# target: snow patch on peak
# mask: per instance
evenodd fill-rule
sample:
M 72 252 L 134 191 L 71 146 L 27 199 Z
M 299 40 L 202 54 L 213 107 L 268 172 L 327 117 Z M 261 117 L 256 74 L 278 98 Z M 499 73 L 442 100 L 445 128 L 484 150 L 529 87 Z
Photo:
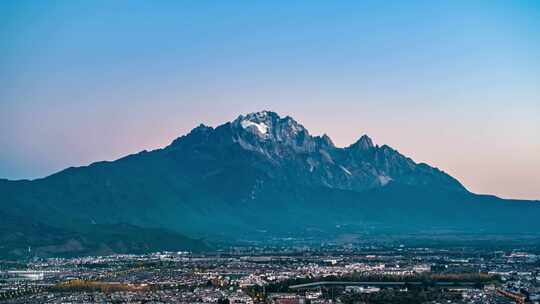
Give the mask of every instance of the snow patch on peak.
M 381 174 L 382 175 L 378 175 L 378 180 L 381 186 L 385 186 L 387 184 L 391 181 L 392 181 L 392 178 L 388 176 Z
M 259 134 L 263 135 L 267 134 L 268 130 L 268 126 L 264 123 L 262 122 L 258 123 L 248 120 L 242 120 L 240 123 L 243 129 L 256 129 L 259 133 Z
M 347 175 L 352 176 L 352 174 L 348 169 L 343 166 L 340 165 L 340 167 Z

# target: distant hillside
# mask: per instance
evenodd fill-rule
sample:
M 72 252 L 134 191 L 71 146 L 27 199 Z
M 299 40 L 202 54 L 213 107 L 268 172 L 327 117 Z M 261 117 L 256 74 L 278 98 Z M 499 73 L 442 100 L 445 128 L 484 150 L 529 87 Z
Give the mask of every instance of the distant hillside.
M 0 226 L 0 258 L 17 259 L 34 257 L 100 255 L 106 255 L 114 253 L 140 253 L 160 251 L 177 251 L 181 250 L 202 251 L 211 249 L 203 241 L 187 238 L 177 233 L 162 229 L 142 228 L 126 224 L 106 225 L 93 225 L 81 226 L 77 229 L 60 228 L 47 225 L 32 219 L 11 216 L 0 212 L 1 219 Z

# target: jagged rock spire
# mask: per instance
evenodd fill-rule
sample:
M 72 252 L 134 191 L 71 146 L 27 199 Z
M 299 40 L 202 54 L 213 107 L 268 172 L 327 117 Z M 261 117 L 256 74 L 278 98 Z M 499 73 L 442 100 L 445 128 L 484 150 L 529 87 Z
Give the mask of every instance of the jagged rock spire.
M 355 143 L 351 145 L 351 148 L 353 148 L 361 150 L 367 150 L 373 148 L 374 146 L 372 139 L 368 136 L 366 135 L 362 135 Z

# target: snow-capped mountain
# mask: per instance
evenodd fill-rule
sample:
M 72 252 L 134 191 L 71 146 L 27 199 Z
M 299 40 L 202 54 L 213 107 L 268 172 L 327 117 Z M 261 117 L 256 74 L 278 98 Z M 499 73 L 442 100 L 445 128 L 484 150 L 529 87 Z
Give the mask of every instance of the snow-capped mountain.
M 528 233 L 540 231 L 540 203 L 535 201 L 514 201 L 470 193 L 454 178 L 434 167 L 417 163 L 386 145 L 377 145 L 365 134 L 347 148 L 336 147 L 328 136 L 314 136 L 293 118 L 266 111 L 244 115 L 216 127 L 200 125 L 162 149 L 130 155 L 111 162 L 99 162 L 83 167 L 67 169 L 42 179 L 15 181 L 0 180 L 0 215 L 6 221 L 0 221 L 0 255 L 16 256 L 32 246 L 37 252 L 72 255 L 107 251 L 122 252 L 167 249 L 203 248 L 207 245 L 193 238 L 207 237 L 213 240 L 234 240 L 245 237 L 260 240 L 274 235 L 332 237 L 337 234 L 416 233 L 432 233 L 440 231 L 460 233 Z
M 172 149 L 180 147 L 185 150 L 194 147 L 212 147 L 237 146 L 258 156 L 258 161 L 268 166 L 266 174 L 292 180 L 296 183 L 325 186 L 333 188 L 358 191 L 387 185 L 392 182 L 414 185 L 430 185 L 460 191 L 466 191 L 458 181 L 441 171 L 425 164 L 418 164 L 386 145 L 380 146 L 374 145 L 372 139 L 365 135 L 361 136 L 355 143 L 345 148 L 337 148 L 328 136 L 312 136 L 306 128 L 289 116 L 281 117 L 274 112 L 263 111 L 240 116 L 231 122 L 219 126 L 215 129 L 204 126 L 197 127 L 188 135 L 177 140 L 171 145 Z

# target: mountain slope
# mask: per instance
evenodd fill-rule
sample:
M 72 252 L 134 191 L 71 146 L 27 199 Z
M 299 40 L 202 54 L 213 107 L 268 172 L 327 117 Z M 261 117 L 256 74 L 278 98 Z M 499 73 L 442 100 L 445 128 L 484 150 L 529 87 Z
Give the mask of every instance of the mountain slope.
M 165 229 L 159 229 L 141 228 L 136 226 L 124 224 L 98 225 L 81 225 L 74 229 L 54 227 L 43 223 L 36 219 L 30 219 L 26 217 L 19 217 L 0 212 L 1 221 L 0 226 L 0 258 L 26 258 L 36 256 L 60 256 L 105 255 L 115 253 L 140 253 L 163 250 L 174 251 L 182 250 L 203 251 L 209 249 L 208 245 L 201 241 L 189 238 Z
M 534 218 L 540 215 L 539 202 L 510 201 L 470 193 L 453 177 L 426 164 L 418 164 L 386 145 L 376 146 L 366 134 L 349 147 L 337 148 L 328 136 L 311 136 L 303 126 L 290 117 L 281 117 L 275 113 L 265 111 L 246 115 L 214 128 L 201 125 L 163 149 L 131 155 L 112 162 L 99 162 L 86 167 L 70 168 L 45 178 L 31 181 L 0 181 L 0 197 L 4 212 L 11 217 L 25 218 L 32 223 L 38 222 L 51 228 L 84 234 L 80 227 L 127 225 L 143 229 L 164 229 L 193 237 L 203 237 L 236 239 L 266 231 L 270 234 L 302 234 L 307 231 L 335 232 L 338 226 L 361 232 L 468 231 L 498 233 L 519 233 L 539 230 L 540 225 Z

